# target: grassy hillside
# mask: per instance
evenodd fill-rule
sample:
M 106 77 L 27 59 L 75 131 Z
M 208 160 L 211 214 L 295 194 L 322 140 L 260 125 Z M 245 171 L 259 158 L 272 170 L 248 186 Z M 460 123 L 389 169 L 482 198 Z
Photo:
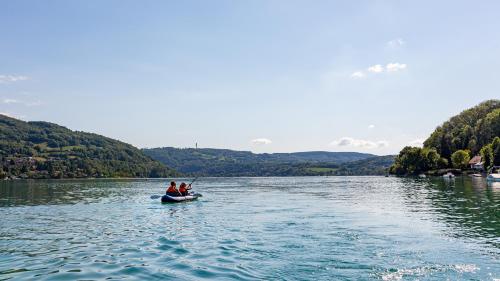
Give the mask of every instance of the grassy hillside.
M 385 169 L 393 163 L 372 161 L 363 166 L 362 160 L 379 158 L 371 154 L 351 152 L 324 152 L 320 151 L 312 152 L 257 154 L 246 151 L 236 151 L 224 149 L 194 149 L 190 148 L 184 149 L 166 147 L 164 148 L 142 149 L 146 154 L 159 161 L 183 173 L 202 176 L 301 176 L 324 175 L 339 175 L 382 174 L 386 173 Z M 353 163 L 350 167 L 347 163 L 358 161 L 358 166 Z
M 175 171 L 145 155 L 142 151 L 128 144 L 95 134 L 73 131 L 61 126 L 46 122 L 26 122 L 0 115 L 0 178 L 5 176 L 28 178 L 63 178 L 86 177 L 162 177 L 176 175 Z

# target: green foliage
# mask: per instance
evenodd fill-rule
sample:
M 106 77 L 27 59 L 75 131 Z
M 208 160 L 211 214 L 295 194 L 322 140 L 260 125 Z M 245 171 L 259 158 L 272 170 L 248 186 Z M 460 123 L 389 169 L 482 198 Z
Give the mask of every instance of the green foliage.
M 190 148 L 184 149 L 166 147 L 162 148 L 144 149 L 145 154 L 183 173 L 200 176 L 302 176 L 325 175 L 365 175 L 384 174 L 393 161 L 393 157 L 376 157 L 370 154 L 347 152 L 312 152 L 261 154 L 257 154 L 246 151 L 236 151 L 224 149 L 194 149 Z
M 11 176 L 29 178 L 64 178 L 87 177 L 164 177 L 174 175 L 177 173 L 145 155 L 138 149 L 128 144 L 95 134 L 73 131 L 55 124 L 44 122 L 26 122 L 0 115 L 0 168 L 6 176 Z
M 496 136 L 490 144 L 488 144 L 484 145 L 480 151 L 480 154 L 484 163 L 484 167 L 487 171 L 488 170 L 495 165 L 500 165 L 500 137 Z
M 492 147 L 493 152 L 493 156 L 494 160 L 493 161 L 495 166 L 500 166 L 500 137 L 495 137 L 491 145 Z
M 483 146 L 483 147 L 480 151 L 481 156 L 484 163 L 484 168 L 487 170 L 494 165 L 494 157 L 495 157 L 492 144 L 490 144 Z
M 470 150 L 473 155 L 476 155 L 483 146 L 491 142 L 495 137 L 500 135 L 500 100 L 489 100 L 478 105 L 470 109 L 464 111 L 458 115 L 453 117 L 448 121 L 439 126 L 424 143 L 424 147 L 431 148 L 435 148 L 440 155 L 451 160 L 451 154 L 458 150 Z
M 451 159 L 453 167 L 459 169 L 466 169 L 470 160 L 470 156 L 469 151 L 463 150 L 457 150 L 451 155 Z
M 442 158 L 440 156 L 435 149 L 422 149 L 422 156 L 426 158 L 424 160 L 424 165 L 425 169 L 429 170 L 438 168 L 439 164 L 439 160 Z
M 428 170 L 432 169 L 436 169 L 442 161 L 440 156 L 435 149 L 424 148 L 414 147 L 407 146 L 402 150 L 396 158 L 394 164 L 390 168 L 390 173 L 398 175 L 417 175 Z
M 447 159 L 442 157 L 438 160 L 438 168 L 441 169 L 447 168 L 449 165 L 449 163 Z

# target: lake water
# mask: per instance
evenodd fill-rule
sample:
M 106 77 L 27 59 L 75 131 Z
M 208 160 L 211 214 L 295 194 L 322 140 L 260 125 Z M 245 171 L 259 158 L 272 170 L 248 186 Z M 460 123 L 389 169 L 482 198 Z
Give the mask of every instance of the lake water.
M 193 188 L 204 195 L 198 201 L 174 204 L 161 204 L 159 200 L 151 200 L 150 195 L 163 193 L 166 180 L 13 181 L 0 183 L 0 280 L 90 280 L 94 279 L 147 280 L 199 280 L 203 279 L 236 280 L 500 280 L 500 185 L 488 186 L 483 179 L 461 178 L 451 181 L 440 179 L 409 179 L 378 177 L 306 177 L 302 178 L 212 178 L 198 179 Z

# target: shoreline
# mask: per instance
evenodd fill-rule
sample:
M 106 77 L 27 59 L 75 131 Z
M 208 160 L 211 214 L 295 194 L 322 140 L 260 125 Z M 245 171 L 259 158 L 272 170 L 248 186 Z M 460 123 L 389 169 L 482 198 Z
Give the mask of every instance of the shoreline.
M 11 182 L 34 181 L 85 181 L 89 180 L 102 181 L 121 181 L 119 180 L 128 181 L 138 180 L 147 181 L 159 181 L 182 180 L 192 180 L 193 178 L 204 179 L 228 179 L 233 178 L 237 179 L 268 178 L 280 178 L 284 179 L 289 178 L 353 178 L 364 177 L 368 178 L 373 177 L 387 178 L 414 179 L 425 179 L 425 177 L 421 177 L 418 175 L 408 175 L 404 176 L 392 175 L 328 175 L 324 176 L 320 175 L 312 175 L 310 176 L 205 176 L 179 177 L 157 178 L 128 178 L 124 177 L 116 178 L 50 178 L 28 179 L 2 179 L 0 182 Z M 485 178 L 486 180 L 487 175 L 483 173 L 480 177 L 474 177 L 473 174 L 462 174 L 456 175 L 456 178 L 472 177 L 477 178 Z M 442 178 L 442 175 L 425 175 L 429 178 Z

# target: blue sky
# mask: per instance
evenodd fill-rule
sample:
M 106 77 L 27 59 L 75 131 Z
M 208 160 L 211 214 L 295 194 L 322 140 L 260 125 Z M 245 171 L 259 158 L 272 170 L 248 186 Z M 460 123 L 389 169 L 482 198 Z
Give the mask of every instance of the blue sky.
M 98 133 L 142 147 L 172 146 L 191 147 L 198 141 L 200 147 L 227 148 L 260 152 L 283 152 L 315 150 L 368 152 L 378 154 L 397 153 L 404 145 L 416 144 L 429 135 L 435 127 L 453 115 L 484 100 L 500 97 L 498 70 L 500 66 L 499 1 L 248 1 L 16 1 L 0 1 L 0 112 L 25 120 L 42 120 L 57 123 L 72 129 Z

